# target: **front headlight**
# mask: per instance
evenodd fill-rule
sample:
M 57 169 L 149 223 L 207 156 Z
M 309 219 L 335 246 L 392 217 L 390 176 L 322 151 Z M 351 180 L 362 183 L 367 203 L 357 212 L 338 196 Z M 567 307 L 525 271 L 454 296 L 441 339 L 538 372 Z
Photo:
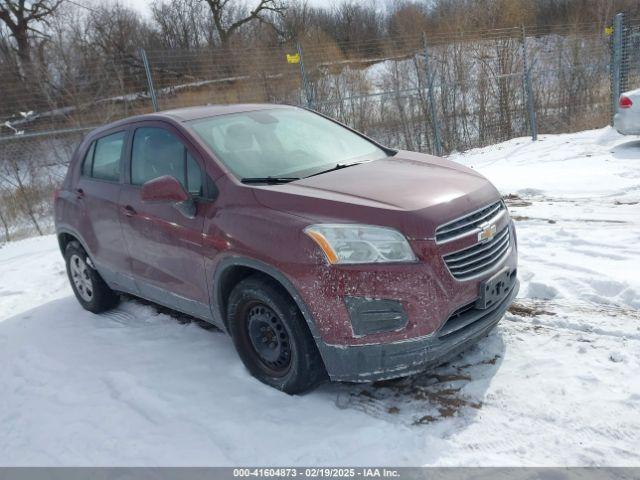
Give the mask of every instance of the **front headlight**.
M 402 262 L 414 262 L 416 258 L 405 237 L 395 229 L 384 227 L 353 224 L 316 224 L 305 228 L 304 232 L 315 241 L 322 250 L 330 264 L 356 264 Z

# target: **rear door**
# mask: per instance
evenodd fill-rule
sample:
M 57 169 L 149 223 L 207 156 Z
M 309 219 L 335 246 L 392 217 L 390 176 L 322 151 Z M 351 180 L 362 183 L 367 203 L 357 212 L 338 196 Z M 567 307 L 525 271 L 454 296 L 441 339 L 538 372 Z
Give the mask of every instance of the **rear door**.
M 197 205 L 195 218 L 187 218 L 169 203 L 148 203 L 141 200 L 141 187 L 145 182 L 164 175 L 174 176 L 197 201 L 202 197 L 204 187 L 202 162 L 188 142 L 175 128 L 162 122 L 145 122 L 133 126 L 130 155 L 120 196 L 120 216 L 125 240 L 131 259 L 132 270 L 141 295 L 156 302 L 201 318 L 210 318 L 209 295 L 205 275 L 202 236 L 204 219 L 202 205 Z
M 95 264 L 101 274 L 111 287 L 135 293 L 135 286 L 129 271 L 130 266 L 120 223 L 120 214 L 118 202 L 122 184 L 123 158 L 128 138 L 127 129 L 106 134 L 93 141 L 86 153 L 82 164 L 81 171 L 74 194 L 80 207 L 81 215 L 79 229 Z

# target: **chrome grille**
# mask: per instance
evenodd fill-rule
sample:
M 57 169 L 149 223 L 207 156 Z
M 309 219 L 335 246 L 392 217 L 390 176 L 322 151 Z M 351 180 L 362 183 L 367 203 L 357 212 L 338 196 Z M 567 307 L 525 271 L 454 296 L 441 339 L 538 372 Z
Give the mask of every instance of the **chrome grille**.
M 506 209 L 504 203 L 500 200 L 479 210 L 473 212 L 462 217 L 442 225 L 437 228 L 435 234 L 436 242 L 439 243 L 450 241 L 465 235 L 475 230 L 479 230 L 483 224 L 495 221 L 505 213 Z
M 456 252 L 444 255 L 443 258 L 448 268 L 454 277 L 458 279 L 464 279 L 479 275 L 490 269 L 502 261 L 509 251 L 510 241 L 510 236 L 509 227 L 505 225 L 504 229 L 497 233 L 494 238 L 484 243 L 479 243 Z

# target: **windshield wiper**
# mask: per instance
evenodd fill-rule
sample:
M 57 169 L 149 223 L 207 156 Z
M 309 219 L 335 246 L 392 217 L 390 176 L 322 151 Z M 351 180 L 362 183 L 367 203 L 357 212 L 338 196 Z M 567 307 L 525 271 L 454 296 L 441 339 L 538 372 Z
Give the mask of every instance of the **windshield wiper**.
M 354 162 L 352 163 L 339 163 L 334 166 L 334 167 L 315 173 L 303 178 L 308 178 L 319 175 L 327 173 L 345 168 L 352 166 L 358 165 L 367 162 Z
M 297 180 L 301 179 L 298 177 L 248 177 L 241 179 L 241 182 L 247 184 L 258 184 L 262 183 L 269 184 L 279 184 L 291 182 Z

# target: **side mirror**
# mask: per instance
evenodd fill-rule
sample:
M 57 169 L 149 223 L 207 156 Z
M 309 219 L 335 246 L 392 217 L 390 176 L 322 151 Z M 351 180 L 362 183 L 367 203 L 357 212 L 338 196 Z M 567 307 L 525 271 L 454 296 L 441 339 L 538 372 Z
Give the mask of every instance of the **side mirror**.
M 142 201 L 147 202 L 161 202 L 172 203 L 178 211 L 188 218 L 194 218 L 196 213 L 196 205 L 191 196 L 185 190 L 178 180 L 168 174 L 148 181 L 142 185 L 141 194 Z

